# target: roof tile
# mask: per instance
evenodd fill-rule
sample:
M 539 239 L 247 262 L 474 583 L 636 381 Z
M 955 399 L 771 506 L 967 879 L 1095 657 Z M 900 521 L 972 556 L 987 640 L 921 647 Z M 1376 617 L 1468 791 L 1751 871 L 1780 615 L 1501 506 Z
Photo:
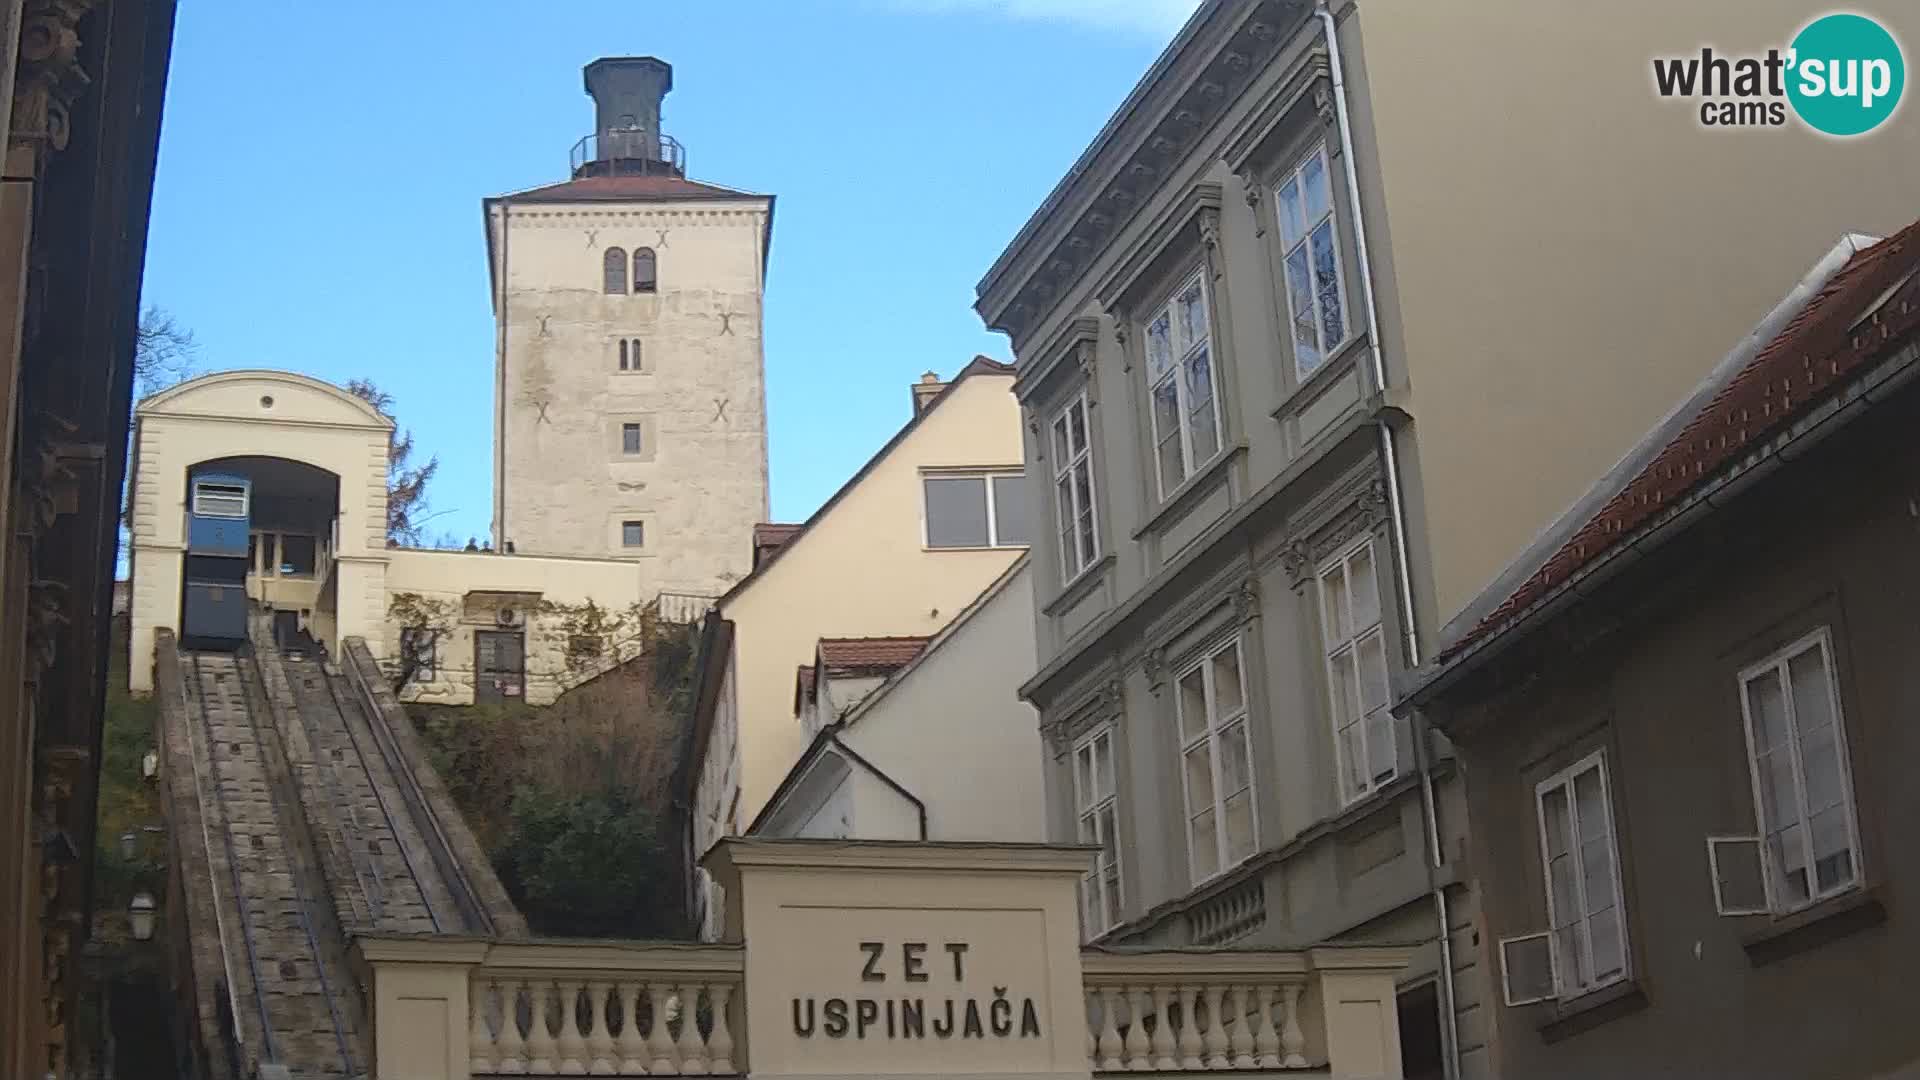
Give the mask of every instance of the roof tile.
M 1533 606 L 1671 503 L 1681 499 L 1725 465 L 1811 409 L 1864 363 L 1880 356 L 1895 338 L 1920 329 L 1920 221 L 1853 256 L 1775 337 L 1707 403 L 1651 461 L 1498 606 L 1436 658 L 1445 663 Z M 1885 298 L 1889 303 L 1857 333 L 1853 325 Z
M 919 656 L 931 639 L 927 637 L 866 637 L 862 638 L 822 638 L 818 646 L 820 659 L 829 674 L 846 674 L 891 671 L 905 666 Z

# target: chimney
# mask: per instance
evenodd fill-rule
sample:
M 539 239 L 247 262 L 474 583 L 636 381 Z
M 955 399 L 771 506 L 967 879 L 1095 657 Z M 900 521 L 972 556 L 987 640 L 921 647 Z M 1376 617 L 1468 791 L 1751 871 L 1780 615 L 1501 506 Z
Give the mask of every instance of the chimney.
M 929 371 L 923 374 L 918 382 L 911 387 L 913 398 L 913 412 L 916 417 L 924 411 L 928 404 L 946 388 L 948 384 L 941 381 L 935 372 Z
M 621 161 L 633 162 L 646 172 L 664 165 L 677 166 L 676 155 L 669 153 L 663 145 L 661 110 L 663 99 L 672 88 L 672 67 L 655 57 L 612 57 L 598 59 L 586 66 L 583 73 L 586 92 L 594 99 L 596 148 L 587 166 L 598 164 L 600 173 L 627 171 L 617 167 Z

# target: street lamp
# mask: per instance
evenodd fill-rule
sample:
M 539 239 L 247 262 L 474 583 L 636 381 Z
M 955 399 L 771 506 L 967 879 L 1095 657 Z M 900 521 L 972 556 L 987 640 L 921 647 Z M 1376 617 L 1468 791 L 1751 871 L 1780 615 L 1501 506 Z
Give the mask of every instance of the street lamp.
M 156 903 L 151 894 L 143 891 L 135 894 L 130 903 L 128 911 L 132 936 L 137 941 L 149 941 L 152 937 L 154 928 Z

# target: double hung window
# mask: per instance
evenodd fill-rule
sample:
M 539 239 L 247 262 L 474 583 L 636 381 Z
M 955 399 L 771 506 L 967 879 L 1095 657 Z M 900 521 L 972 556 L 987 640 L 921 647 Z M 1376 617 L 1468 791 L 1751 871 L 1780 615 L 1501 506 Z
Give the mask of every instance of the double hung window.
M 1336 223 L 1326 148 L 1321 144 L 1281 181 L 1276 193 L 1278 224 L 1283 249 L 1284 285 L 1297 375 L 1305 379 L 1347 337 L 1348 321 L 1343 292 Z
M 1073 778 L 1079 842 L 1100 847 L 1095 866 L 1082 879 L 1083 926 L 1088 937 L 1096 936 L 1118 923 L 1122 904 L 1121 869 L 1112 727 L 1103 726 L 1079 740 L 1073 751 Z
M 1195 883 L 1208 880 L 1252 855 L 1257 847 L 1251 755 L 1241 644 L 1237 636 L 1180 673 L 1176 680 L 1176 717 L 1181 746 L 1191 876 Z
M 1388 670 L 1375 553 L 1369 537 L 1320 568 L 1319 587 L 1325 656 L 1342 802 L 1351 802 L 1369 793 L 1396 775 L 1398 767 L 1396 724 L 1389 709 Z
M 1151 401 L 1151 427 L 1160 495 L 1163 499 L 1214 458 L 1221 448 L 1221 420 L 1211 336 L 1209 304 L 1204 269 L 1199 269 L 1180 286 L 1166 304 L 1152 313 L 1146 325 L 1146 373 Z
M 1062 582 L 1074 579 L 1099 557 L 1098 529 L 1095 517 L 1095 499 L 1092 458 L 1089 436 L 1087 396 L 1082 392 L 1055 416 L 1050 426 L 1054 467 L 1056 513 L 1061 556 Z

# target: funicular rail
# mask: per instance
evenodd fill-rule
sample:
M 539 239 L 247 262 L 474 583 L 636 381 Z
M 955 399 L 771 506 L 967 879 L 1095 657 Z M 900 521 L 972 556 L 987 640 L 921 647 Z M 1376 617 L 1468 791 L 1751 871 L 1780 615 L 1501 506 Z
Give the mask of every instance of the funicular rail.
M 287 806 L 271 775 L 275 756 L 263 735 L 250 693 L 256 674 L 249 659 L 233 654 L 186 653 L 188 701 L 201 734 L 207 782 L 218 817 L 247 968 L 259 1024 L 258 1063 L 295 1065 L 306 1075 L 360 1076 L 350 1004 L 344 997 L 355 989 L 328 974 L 329 963 L 311 912 L 316 884 L 292 847 L 298 835 L 297 808 Z

